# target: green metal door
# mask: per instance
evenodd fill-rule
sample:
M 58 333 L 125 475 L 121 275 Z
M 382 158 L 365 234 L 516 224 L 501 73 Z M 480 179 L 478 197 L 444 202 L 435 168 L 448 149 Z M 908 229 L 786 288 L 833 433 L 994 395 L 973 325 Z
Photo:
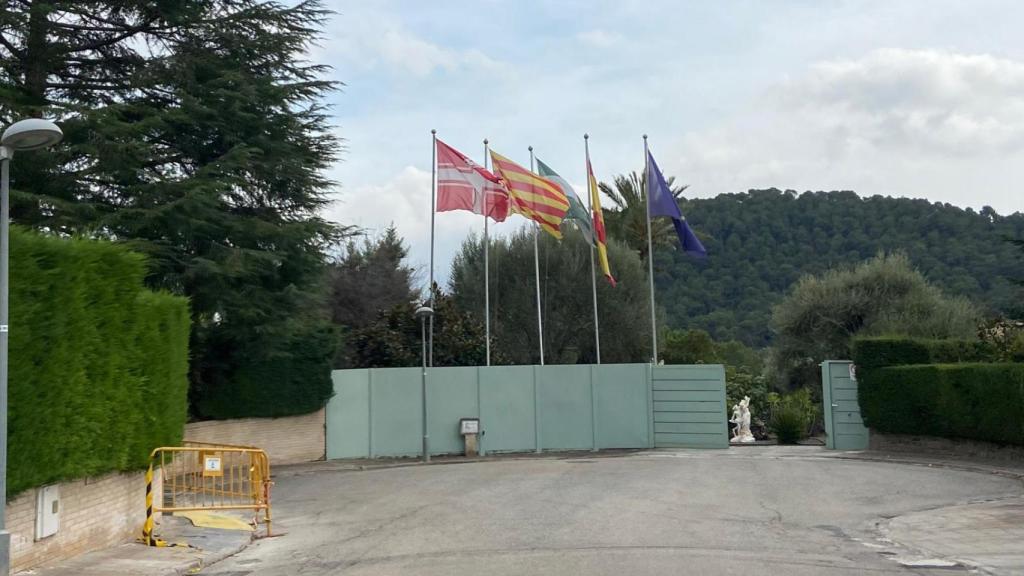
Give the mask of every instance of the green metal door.
M 822 362 L 823 399 L 827 448 L 838 450 L 863 450 L 868 448 L 869 433 L 862 420 L 857 393 L 858 386 L 854 364 L 849 361 L 830 361 Z
M 651 379 L 654 446 L 661 447 L 729 448 L 729 444 L 726 403 L 724 367 L 720 365 L 681 365 L 677 366 L 653 366 Z

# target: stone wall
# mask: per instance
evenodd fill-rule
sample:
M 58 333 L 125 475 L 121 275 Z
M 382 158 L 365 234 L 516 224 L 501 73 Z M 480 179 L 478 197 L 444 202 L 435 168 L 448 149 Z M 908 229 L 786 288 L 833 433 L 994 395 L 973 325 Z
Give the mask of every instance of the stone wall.
M 1024 447 L 1020 446 L 1002 445 L 980 441 L 909 435 L 881 434 L 871 430 L 869 449 L 890 452 L 902 452 L 970 459 L 988 459 L 1024 462 Z
M 253 446 L 265 450 L 270 458 L 271 466 L 320 460 L 325 457 L 325 410 L 321 409 L 311 414 L 278 418 L 252 418 L 205 421 L 186 424 L 184 438 L 191 441 Z
M 37 489 L 30 489 L 16 496 L 6 507 L 7 527 L 11 534 L 11 555 L 12 573 L 60 561 L 88 551 L 119 544 L 140 537 L 145 515 L 145 472 L 115 473 L 99 477 L 60 483 L 60 527 L 55 535 L 36 541 L 35 532 Z M 154 488 L 159 495 L 159 480 L 157 476 Z

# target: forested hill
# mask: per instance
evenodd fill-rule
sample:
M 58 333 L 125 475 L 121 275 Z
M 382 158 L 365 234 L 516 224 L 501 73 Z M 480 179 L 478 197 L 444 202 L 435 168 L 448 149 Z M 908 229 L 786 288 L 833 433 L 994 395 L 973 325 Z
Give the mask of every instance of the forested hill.
M 863 260 L 881 251 L 903 250 L 926 277 L 950 293 L 964 295 L 991 311 L 1005 312 L 1021 305 L 1021 288 L 1012 281 L 1024 277 L 1024 265 L 1019 252 L 1005 237 L 1024 238 L 1024 214 L 1001 216 L 988 207 L 978 211 L 921 200 L 875 196 L 864 199 L 852 192 L 797 192 L 772 189 L 720 195 L 711 199 L 689 199 L 681 202 L 684 215 L 701 237 L 710 254 L 706 261 L 698 261 L 675 250 L 658 250 L 655 271 L 659 302 L 666 309 L 668 325 L 673 328 L 694 327 L 707 330 L 717 339 L 738 339 L 756 347 L 771 343 L 770 308 L 801 275 Z

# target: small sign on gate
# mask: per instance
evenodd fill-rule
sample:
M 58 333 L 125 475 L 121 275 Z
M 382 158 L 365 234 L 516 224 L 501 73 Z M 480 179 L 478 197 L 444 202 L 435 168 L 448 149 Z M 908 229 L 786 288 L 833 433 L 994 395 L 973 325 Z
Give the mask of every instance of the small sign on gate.
M 480 431 L 479 426 L 479 418 L 460 418 L 460 434 L 464 436 L 474 434 L 479 434 Z
M 219 477 L 223 476 L 222 457 L 222 452 L 203 452 L 200 454 L 203 467 L 203 477 Z

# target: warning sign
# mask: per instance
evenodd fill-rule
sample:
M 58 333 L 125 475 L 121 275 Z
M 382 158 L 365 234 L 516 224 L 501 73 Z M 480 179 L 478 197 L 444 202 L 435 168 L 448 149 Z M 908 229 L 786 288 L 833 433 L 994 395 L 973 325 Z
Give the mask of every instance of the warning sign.
M 219 452 L 202 452 L 201 456 L 203 467 L 203 477 L 218 477 L 223 476 L 222 459 L 222 454 Z

